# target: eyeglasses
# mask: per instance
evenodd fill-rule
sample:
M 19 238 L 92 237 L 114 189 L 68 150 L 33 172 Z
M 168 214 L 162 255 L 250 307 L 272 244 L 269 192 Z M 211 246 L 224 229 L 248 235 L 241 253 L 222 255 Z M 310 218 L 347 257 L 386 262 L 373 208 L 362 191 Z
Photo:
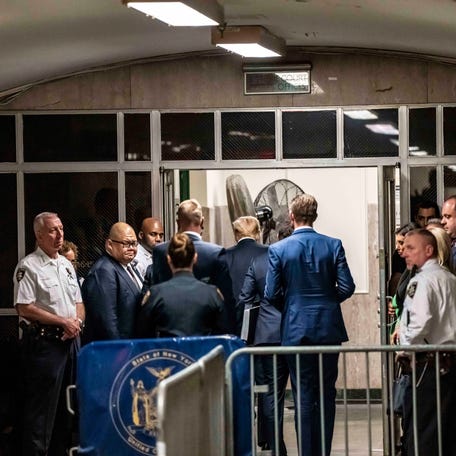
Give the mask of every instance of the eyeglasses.
M 136 248 L 138 246 L 138 242 L 136 241 L 120 241 L 112 239 L 110 239 L 112 242 L 117 243 L 122 245 L 124 249 L 132 248 Z

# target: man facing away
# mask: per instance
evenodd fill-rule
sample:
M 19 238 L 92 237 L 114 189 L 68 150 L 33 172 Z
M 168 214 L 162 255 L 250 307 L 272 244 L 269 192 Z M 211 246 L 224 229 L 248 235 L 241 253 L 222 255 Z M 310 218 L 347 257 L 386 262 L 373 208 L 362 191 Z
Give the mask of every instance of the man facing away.
M 91 268 L 82 286 L 82 292 L 86 306 L 87 317 L 83 340 L 85 344 L 95 340 L 107 340 L 129 338 L 134 337 L 135 321 L 138 310 L 141 294 L 142 281 L 140 275 L 134 269 L 131 264 L 137 253 L 137 238 L 134 230 L 129 224 L 118 222 L 111 227 L 108 238 L 105 242 L 105 252 Z
M 409 283 L 400 325 L 400 345 L 426 344 L 439 345 L 456 343 L 456 276 L 440 265 L 437 259 L 438 252 L 436 239 L 431 232 L 425 229 L 410 231 L 404 239 L 404 255 L 408 268 L 417 267 L 416 273 Z M 416 362 L 414 367 L 416 375 L 417 438 L 419 454 L 429 456 L 438 455 L 438 431 L 436 389 L 436 375 L 439 376 L 442 443 L 442 455 L 456 455 L 456 420 L 454 419 L 456 411 L 456 358 L 454 352 L 440 352 L 439 357 L 439 370 L 436 374 L 435 352 L 416 353 Z M 414 442 L 412 389 L 408 388 L 404 398 L 404 441 L 407 455 L 411 456 L 415 454 Z
M 233 295 L 236 302 L 236 334 L 240 336 L 244 310 L 244 306 L 239 304 L 239 297 L 247 272 L 252 260 L 267 251 L 267 246 L 263 245 L 258 242 L 260 238 L 260 225 L 258 219 L 252 216 L 243 216 L 236 219 L 233 223 L 234 234 L 237 244 L 227 249 L 226 250 L 226 260 L 232 281 L 233 287 Z
M 14 281 L 15 306 L 21 320 L 22 336 L 22 372 L 24 385 L 23 396 L 24 404 L 22 430 L 22 456 L 62 456 L 71 445 L 72 420 L 66 408 L 65 395 L 66 387 L 75 382 L 74 374 L 76 363 L 76 356 L 80 345 L 79 336 L 84 322 L 85 314 L 75 270 L 70 261 L 58 253 L 63 243 L 63 225 L 57 214 L 49 212 L 42 212 L 35 217 L 33 225 L 37 247 L 35 251 L 21 260 L 15 270 Z
M 146 273 L 147 267 L 151 265 L 153 260 L 152 253 L 155 246 L 162 242 L 164 237 L 164 230 L 161 221 L 155 217 L 148 217 L 142 220 L 141 228 L 138 233 L 138 239 L 139 241 L 137 253 L 135 259 L 135 265 L 143 280 Z
M 198 279 L 216 286 L 223 295 L 226 315 L 227 326 L 231 332 L 235 333 L 235 304 L 233 296 L 232 283 L 225 259 L 225 249 L 217 244 L 203 241 L 201 236 L 204 226 L 204 219 L 200 203 L 193 198 L 180 203 L 177 212 L 177 227 L 179 233 L 186 233 L 194 244 L 199 259 L 193 267 L 194 276 Z M 153 251 L 153 265 L 148 268 L 144 281 L 143 294 L 147 292 L 150 286 L 172 279 L 172 272 L 167 261 L 167 252 L 169 241 L 156 246 Z
M 293 234 L 280 242 L 273 244 L 269 247 L 269 264 L 266 281 L 265 296 L 271 303 L 278 305 L 283 302 L 281 329 L 282 345 L 287 346 L 337 345 L 348 340 L 340 306 L 341 303 L 353 294 L 355 287 L 345 256 L 344 249 L 340 240 L 317 233 L 313 228 L 313 224 L 317 217 L 317 202 L 313 196 L 306 194 L 295 196 L 290 205 L 290 218 L 294 228 Z M 321 413 L 320 409 L 319 366 L 317 354 L 304 355 L 300 357 L 299 385 L 298 378 L 296 355 L 287 356 L 296 410 L 295 420 L 300 456 L 330 455 L 334 424 L 336 391 L 335 386 L 338 374 L 338 353 L 323 355 L 324 432 L 320 428 Z M 298 390 L 300 390 L 300 402 L 298 402 Z M 322 439 L 325 447 L 323 452 Z

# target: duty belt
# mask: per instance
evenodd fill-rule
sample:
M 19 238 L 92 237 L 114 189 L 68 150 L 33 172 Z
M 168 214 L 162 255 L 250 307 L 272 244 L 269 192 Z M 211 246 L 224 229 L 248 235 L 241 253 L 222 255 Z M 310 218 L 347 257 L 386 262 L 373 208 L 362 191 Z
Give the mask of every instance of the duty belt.
M 27 324 L 23 321 L 19 324 L 21 328 L 29 338 L 42 339 L 52 341 L 61 341 L 62 336 L 64 335 L 64 329 L 58 326 L 52 325 L 45 325 L 35 322 Z
M 445 375 L 453 369 L 456 364 L 456 352 L 417 352 L 415 358 L 417 368 L 419 366 L 423 368 L 425 366 L 435 368 L 437 355 L 439 359 L 439 371 L 440 375 Z M 402 372 L 407 374 L 411 372 L 412 368 L 411 363 L 411 359 L 407 357 L 403 357 L 399 359 L 399 361 L 402 367 Z

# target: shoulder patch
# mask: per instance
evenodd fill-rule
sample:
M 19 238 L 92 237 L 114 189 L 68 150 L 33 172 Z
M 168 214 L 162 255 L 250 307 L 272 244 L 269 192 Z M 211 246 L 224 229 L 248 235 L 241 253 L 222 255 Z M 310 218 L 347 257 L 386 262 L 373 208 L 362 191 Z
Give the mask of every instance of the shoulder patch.
M 223 301 L 224 301 L 224 297 L 220 290 L 218 289 L 220 288 L 216 288 L 217 293 L 221 299 Z
M 141 306 L 144 306 L 147 302 L 151 294 L 149 289 L 148 291 L 147 289 L 147 291 L 144 296 L 141 302 Z
M 23 278 L 25 276 L 26 270 L 25 268 L 18 268 L 16 272 L 16 278 L 17 282 L 20 282 Z
M 414 297 L 416 290 L 417 286 L 417 282 L 414 282 L 410 284 L 407 290 L 407 295 L 412 298 Z

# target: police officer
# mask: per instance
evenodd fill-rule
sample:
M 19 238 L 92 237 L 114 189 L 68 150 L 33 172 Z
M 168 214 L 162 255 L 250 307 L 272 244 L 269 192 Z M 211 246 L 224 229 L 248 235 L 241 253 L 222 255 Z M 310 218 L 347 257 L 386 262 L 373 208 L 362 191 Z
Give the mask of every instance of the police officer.
M 137 320 L 137 328 L 136 335 L 143 338 L 154 337 L 169 337 L 202 336 L 226 333 L 230 326 L 226 308 L 220 291 L 213 285 L 207 284 L 195 278 L 192 271 L 198 257 L 193 241 L 186 233 L 177 233 L 168 244 L 167 260 L 172 272 L 173 276 L 170 280 L 150 287 L 143 299 L 143 305 Z
M 71 417 L 65 409 L 65 391 L 68 384 L 74 383 L 74 377 L 76 356 L 79 346 L 79 335 L 83 325 L 85 313 L 75 271 L 70 261 L 58 253 L 63 243 L 63 225 L 57 214 L 44 211 L 35 217 L 33 226 L 37 245 L 36 250 L 21 260 L 17 266 L 14 274 L 15 308 L 20 317 L 22 332 L 22 373 L 24 384 L 24 390 L 22 396 L 24 403 L 22 430 L 22 456 L 63 456 L 71 444 Z
M 442 345 L 456 343 L 456 277 L 438 262 L 437 242 L 433 234 L 424 228 L 407 233 L 404 242 L 404 256 L 408 268 L 416 267 L 416 275 L 410 280 L 404 304 L 404 309 L 401 317 L 400 340 L 401 345 L 424 344 Z M 454 418 L 456 411 L 456 365 L 454 352 L 440 352 L 439 357 L 440 371 L 436 371 L 435 352 L 416 353 L 416 390 L 417 424 L 416 432 L 419 454 L 429 456 L 438 454 L 436 384 L 436 375 L 440 377 L 440 392 L 442 447 L 442 455 L 456 455 L 456 422 Z M 415 454 L 414 439 L 412 390 L 408 389 L 405 394 L 404 403 L 404 440 L 406 448 L 406 454 L 410 456 Z

